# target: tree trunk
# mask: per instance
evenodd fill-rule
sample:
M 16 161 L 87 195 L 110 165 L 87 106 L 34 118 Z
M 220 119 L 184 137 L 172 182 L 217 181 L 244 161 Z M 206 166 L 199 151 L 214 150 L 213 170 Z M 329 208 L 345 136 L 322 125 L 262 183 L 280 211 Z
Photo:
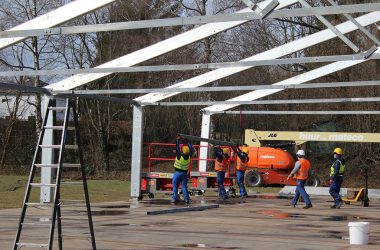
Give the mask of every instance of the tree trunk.
M 20 99 L 20 95 L 17 95 L 13 106 L 12 111 L 10 115 L 9 122 L 3 134 L 2 143 L 2 149 L 0 163 L 0 168 L 3 169 L 4 169 L 4 167 L 6 159 L 8 147 L 10 143 L 10 139 L 13 131 L 14 125 L 17 120 L 17 113 L 19 106 Z

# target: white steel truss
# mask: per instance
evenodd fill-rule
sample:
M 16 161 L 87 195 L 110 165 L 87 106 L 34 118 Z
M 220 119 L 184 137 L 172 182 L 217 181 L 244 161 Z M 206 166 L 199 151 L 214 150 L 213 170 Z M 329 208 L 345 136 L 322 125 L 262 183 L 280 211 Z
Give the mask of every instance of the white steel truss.
M 251 13 L 239 13 L 212 15 L 204 16 L 184 17 L 136 21 L 118 22 L 112 23 L 74 26 L 49 28 L 35 28 L 31 29 L 0 31 L 0 38 L 7 38 L 25 36 L 37 36 L 58 35 L 62 35 L 94 32 L 115 31 L 137 29 L 191 25 L 196 25 L 215 22 L 221 22 L 251 20 L 261 19 L 262 17 L 251 11 Z M 324 15 L 343 14 L 380 11 L 380 3 L 369 3 L 365 4 L 360 4 L 333 6 L 328 6 L 308 8 L 286 9 L 276 10 L 267 16 L 266 19 L 277 18 L 298 17 L 318 15 Z
M 321 56 L 311 57 L 290 58 L 272 59 L 266 59 L 248 60 L 236 62 L 209 63 L 197 64 L 160 65 L 152 66 L 115 67 L 111 68 L 101 68 L 79 69 L 64 69 L 44 70 L 22 71 L 0 71 L 0 76 L 9 77 L 23 76 L 52 75 L 70 75 L 77 74 L 100 73 L 139 72 L 148 72 L 171 71 L 184 71 L 188 70 L 211 69 L 231 68 L 245 66 L 254 67 L 258 66 L 273 65 L 300 64 L 311 63 L 336 62 L 337 61 L 347 61 L 372 58 L 370 59 L 380 59 L 380 55 L 377 54 L 373 55 L 373 53 L 376 49 L 376 46 L 372 49 L 362 53 L 347 55 Z
M 38 29 L 42 29 L 52 27 L 61 24 L 77 17 L 83 15 L 100 8 L 117 0 L 90 0 L 92 1 L 84 0 L 76 0 L 65 5 L 57 9 L 46 14 L 33 19 L 8 30 L 9 31 L 25 30 Z M 21 37 L 0 38 L 0 49 L 3 49 L 7 47 L 17 43 L 27 38 L 27 36 L 19 36 Z
M 128 67 L 145 61 L 195 42 L 210 36 L 232 28 L 248 21 L 236 21 L 234 22 L 223 22 L 206 24 L 168 39 L 129 54 L 96 67 L 97 68 L 124 67 Z M 85 74 L 72 76 L 56 83 L 46 86 L 46 88 L 54 90 L 67 90 L 75 88 L 111 74 L 112 73 L 94 73 L 92 74 Z M 298 2 L 298 0 L 282 0 L 277 8 L 283 8 Z M 239 13 L 252 12 L 252 10 L 248 8 L 238 12 Z M 261 2 L 260 5 L 265 5 L 268 1 Z

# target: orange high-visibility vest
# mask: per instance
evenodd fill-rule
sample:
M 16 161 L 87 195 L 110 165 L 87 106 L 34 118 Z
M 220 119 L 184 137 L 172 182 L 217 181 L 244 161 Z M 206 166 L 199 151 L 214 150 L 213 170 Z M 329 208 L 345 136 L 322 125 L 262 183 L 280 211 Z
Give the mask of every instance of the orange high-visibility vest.
M 236 169 L 240 171 L 246 171 L 248 167 L 248 161 L 244 163 L 244 161 L 243 163 L 239 157 L 237 157 Z
M 215 161 L 215 170 L 225 172 L 228 165 L 228 158 L 227 160 L 224 156 L 222 162 L 219 162 L 216 158 Z
M 296 179 L 303 180 L 307 180 L 309 177 L 309 172 L 311 165 L 309 161 L 305 159 L 301 158 L 299 161 L 301 165 L 301 166 L 297 173 L 296 174 Z

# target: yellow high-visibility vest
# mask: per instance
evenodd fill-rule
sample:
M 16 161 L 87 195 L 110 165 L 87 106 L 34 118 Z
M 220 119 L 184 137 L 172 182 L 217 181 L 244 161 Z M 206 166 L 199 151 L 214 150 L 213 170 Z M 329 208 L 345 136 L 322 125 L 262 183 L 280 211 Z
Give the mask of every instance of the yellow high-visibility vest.
M 188 170 L 190 165 L 190 158 L 189 156 L 187 160 L 183 158 L 183 157 L 182 155 L 178 161 L 178 158 L 176 158 L 174 164 L 174 168 L 181 170 Z
M 339 169 L 338 176 L 343 176 L 345 168 L 345 164 L 344 166 L 340 160 L 336 160 L 339 161 L 340 166 Z M 335 163 L 335 161 L 331 166 L 330 176 L 333 176 L 335 171 L 334 167 Z

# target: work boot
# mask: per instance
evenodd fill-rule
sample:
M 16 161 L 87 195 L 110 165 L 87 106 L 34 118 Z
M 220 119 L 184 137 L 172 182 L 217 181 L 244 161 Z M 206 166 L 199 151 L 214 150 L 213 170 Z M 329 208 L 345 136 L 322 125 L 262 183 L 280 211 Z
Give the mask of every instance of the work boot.
M 291 207 L 295 208 L 296 206 L 296 205 L 291 203 Z
M 305 206 L 304 205 L 303 209 L 307 209 L 312 208 L 312 204 L 309 204 Z
M 343 202 L 340 200 L 338 204 L 336 206 L 337 210 L 338 209 L 342 206 Z
M 190 199 L 186 200 L 183 202 L 187 205 L 190 205 Z
M 226 200 L 226 198 L 224 197 L 218 197 L 218 201 L 222 203 L 224 203 Z
M 336 209 L 338 207 L 335 205 L 330 206 L 331 209 Z
M 248 195 L 247 194 L 243 194 L 245 195 L 241 196 L 242 199 L 248 198 Z

